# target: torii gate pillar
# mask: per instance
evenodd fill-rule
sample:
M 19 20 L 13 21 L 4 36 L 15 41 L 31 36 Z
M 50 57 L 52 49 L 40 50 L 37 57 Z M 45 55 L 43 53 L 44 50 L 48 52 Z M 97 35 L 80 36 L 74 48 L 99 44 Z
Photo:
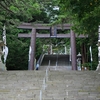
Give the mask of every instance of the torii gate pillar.
M 76 45 L 75 34 L 71 29 L 71 34 L 70 32 L 71 36 L 71 56 L 72 60 L 71 58 L 72 62 L 72 70 L 77 70 L 77 66 L 76 57 Z
M 34 70 L 34 66 L 35 56 L 35 50 L 36 38 L 36 29 L 34 28 L 32 28 L 31 39 L 31 52 L 29 64 L 28 70 Z

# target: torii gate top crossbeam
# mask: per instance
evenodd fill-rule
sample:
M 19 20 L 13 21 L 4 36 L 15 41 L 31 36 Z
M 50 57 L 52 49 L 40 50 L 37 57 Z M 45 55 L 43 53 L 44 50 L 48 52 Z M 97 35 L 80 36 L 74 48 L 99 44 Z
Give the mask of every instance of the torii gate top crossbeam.
M 23 23 L 19 25 L 18 28 L 27 29 L 32 29 L 34 27 L 36 29 L 50 29 L 51 25 L 47 24 L 37 24 L 27 23 Z M 61 24 L 63 25 L 59 24 L 57 25 L 53 25 L 56 26 L 57 29 L 71 29 L 71 26 L 73 25 L 69 24 Z

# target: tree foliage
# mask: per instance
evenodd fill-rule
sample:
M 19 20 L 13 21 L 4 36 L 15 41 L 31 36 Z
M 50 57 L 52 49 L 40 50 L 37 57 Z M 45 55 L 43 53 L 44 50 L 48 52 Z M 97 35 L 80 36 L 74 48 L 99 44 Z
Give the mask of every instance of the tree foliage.
M 13 70 L 17 69 L 19 70 L 23 69 L 27 69 L 28 65 L 28 53 L 29 49 L 30 39 L 22 39 L 24 38 L 20 39 L 18 37 L 18 33 L 23 32 L 29 32 L 27 31 L 17 29 L 17 27 L 20 23 L 21 22 L 29 22 L 34 19 L 34 21 L 38 20 L 33 18 L 35 17 L 32 16 L 41 16 L 42 13 L 45 18 L 46 16 L 46 15 L 43 11 L 42 9 L 41 11 L 41 6 L 38 1 L 37 3 L 36 0 L 1 0 L 0 3 L 0 26 L 1 40 L 2 38 L 2 34 L 3 30 L 2 29 L 4 24 L 6 25 L 7 45 L 9 49 L 9 53 L 7 59 L 6 65 L 8 70 L 12 70 L 13 68 Z
M 99 24 L 100 24 L 100 1 L 98 0 L 83 0 L 85 1 L 81 0 L 60 0 L 59 3 L 61 10 L 60 8 L 61 12 L 61 15 L 65 16 L 63 17 L 70 20 L 69 21 L 72 25 L 73 23 L 73 27 L 75 31 L 81 34 L 83 33 L 84 34 L 93 33 L 91 32 L 96 32 Z

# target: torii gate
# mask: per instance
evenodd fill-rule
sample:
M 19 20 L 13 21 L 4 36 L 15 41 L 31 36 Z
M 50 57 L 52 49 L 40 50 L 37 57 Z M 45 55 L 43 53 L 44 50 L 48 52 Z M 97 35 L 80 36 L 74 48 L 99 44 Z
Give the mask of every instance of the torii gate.
M 61 38 L 72 38 L 70 39 L 71 43 L 71 51 L 72 57 L 71 56 L 72 60 L 71 58 L 72 62 L 72 70 L 77 70 L 77 66 L 76 57 L 77 59 L 76 54 L 76 44 L 75 37 L 83 38 L 88 36 L 80 35 L 78 35 L 74 33 L 71 29 L 71 26 L 73 26 L 69 24 L 65 24 L 61 25 L 61 24 L 54 26 L 51 27 L 50 25 L 46 24 L 38 24 L 26 23 L 22 23 L 22 24 L 18 26 L 18 28 L 27 29 L 28 29 L 32 30 L 31 34 L 24 33 L 18 34 L 18 37 L 31 38 L 31 55 L 29 65 L 28 70 L 34 70 L 34 64 L 35 54 L 35 50 L 36 38 L 48 38 L 52 37 Z M 58 28 L 59 29 L 62 29 L 63 26 L 63 29 L 68 29 L 66 30 L 70 29 L 71 30 L 69 34 L 64 34 L 60 33 L 62 34 L 56 34 L 55 36 L 55 30 L 56 32 Z M 36 33 L 36 29 L 40 29 L 51 30 L 51 35 L 50 33 L 46 34 L 40 34 Z M 55 29 L 56 26 L 56 30 Z

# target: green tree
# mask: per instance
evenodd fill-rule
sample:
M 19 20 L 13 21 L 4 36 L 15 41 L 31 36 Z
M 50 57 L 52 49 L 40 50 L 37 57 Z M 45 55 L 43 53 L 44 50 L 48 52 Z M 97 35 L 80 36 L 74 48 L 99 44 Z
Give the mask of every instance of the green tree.
M 6 31 L 7 39 L 7 45 L 9 49 L 9 52 L 6 64 L 8 70 L 20 70 L 24 69 L 24 70 L 28 68 L 28 56 L 30 41 L 30 39 L 23 39 L 25 38 L 19 39 L 18 37 L 18 33 L 23 32 L 27 33 L 31 32 L 27 30 L 17 29 L 17 27 L 20 23 L 21 22 L 33 22 L 37 23 L 43 21 L 41 22 L 48 23 L 49 21 L 49 17 L 47 15 L 46 8 L 43 8 L 44 2 L 42 5 L 40 1 L 32 0 L 27 1 L 21 0 L 23 1 L 17 0 L 3 0 L 1 1 L 0 2 L 0 6 L 2 11 L 0 13 L 0 31 L 2 37 L 2 30 L 4 23 L 6 26 L 7 33 Z M 41 43 L 40 39 L 37 39 L 36 42 L 36 57 L 38 58 L 41 53 L 42 48 L 40 44 Z
M 75 30 L 73 31 L 79 34 L 88 34 L 88 39 L 84 39 L 80 40 L 80 43 L 82 43 L 82 48 L 81 46 L 82 50 L 83 50 L 85 46 L 85 51 L 83 51 L 83 54 L 86 50 L 87 51 L 85 54 L 86 56 L 86 53 L 89 55 L 88 50 L 89 50 L 89 46 L 91 45 L 93 49 L 93 53 L 94 63 L 96 62 L 97 64 L 97 46 L 96 46 L 98 39 L 97 40 L 98 34 L 98 26 L 100 23 L 100 1 L 98 0 L 83 0 L 85 1 L 81 0 L 59 0 L 60 11 L 60 13 L 61 11 L 60 16 L 63 16 L 60 21 L 65 22 L 67 21 L 73 25 L 72 29 Z M 87 60 L 89 59 L 87 58 L 86 58 Z

